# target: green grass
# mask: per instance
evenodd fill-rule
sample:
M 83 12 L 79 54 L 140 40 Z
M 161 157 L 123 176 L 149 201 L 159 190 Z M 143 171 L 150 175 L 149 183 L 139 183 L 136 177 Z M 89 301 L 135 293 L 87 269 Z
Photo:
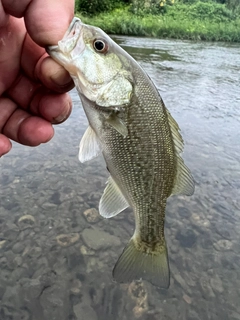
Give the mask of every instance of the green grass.
M 117 9 L 111 12 L 103 13 L 90 17 L 77 14 L 85 23 L 97 26 L 101 28 L 107 33 L 114 34 L 142 36 L 165 38 L 198 40 L 217 41 L 240 42 L 240 17 L 235 17 L 228 13 L 219 11 L 219 14 L 213 11 L 209 17 L 206 12 L 198 11 L 196 4 L 192 5 L 177 4 L 168 8 L 167 13 L 158 15 L 147 15 L 137 16 L 129 12 L 128 7 Z

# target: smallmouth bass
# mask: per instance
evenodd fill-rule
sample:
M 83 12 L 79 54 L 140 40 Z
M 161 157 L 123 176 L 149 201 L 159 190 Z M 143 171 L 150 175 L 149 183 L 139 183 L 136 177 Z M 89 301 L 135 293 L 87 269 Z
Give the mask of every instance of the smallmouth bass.
M 83 24 L 80 19 L 74 18 L 62 40 L 56 45 L 46 48 L 51 57 L 68 70 L 77 88 L 85 112 L 89 122 L 89 126 L 80 142 L 79 161 L 84 162 L 93 158 L 102 152 L 110 175 L 99 205 L 99 212 L 103 217 L 108 218 L 115 216 L 129 206 L 133 209 L 135 217 L 135 232 L 113 269 L 113 278 L 119 282 L 126 282 L 141 278 L 147 280 L 153 284 L 168 289 L 170 281 L 170 276 L 166 244 L 164 236 L 164 228 L 165 210 L 167 198 L 173 194 L 193 195 L 194 189 L 194 183 L 190 171 L 184 163 L 180 155 L 183 149 L 183 140 L 179 132 L 179 127 L 165 106 L 155 86 L 136 61 L 121 48 L 99 28 Z

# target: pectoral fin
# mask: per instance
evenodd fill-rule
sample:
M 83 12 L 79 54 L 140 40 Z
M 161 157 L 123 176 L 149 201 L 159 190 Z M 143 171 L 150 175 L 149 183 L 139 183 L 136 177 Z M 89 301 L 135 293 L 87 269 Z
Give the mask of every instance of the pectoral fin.
M 112 126 L 115 130 L 119 132 L 122 136 L 126 137 L 128 134 L 128 130 L 126 125 L 123 120 L 121 120 L 116 114 L 112 114 L 114 115 L 110 115 L 107 119 L 106 117 L 106 122 Z
M 100 215 L 106 218 L 110 218 L 117 215 L 119 213 L 128 207 L 129 205 L 119 188 L 111 176 L 110 176 L 108 180 L 107 185 L 102 196 L 100 200 L 99 209 L 99 211 Z
M 93 129 L 89 126 L 85 132 L 81 140 L 79 147 L 79 161 L 83 163 L 84 162 L 92 159 L 98 156 L 101 151 L 101 149 L 96 135 Z

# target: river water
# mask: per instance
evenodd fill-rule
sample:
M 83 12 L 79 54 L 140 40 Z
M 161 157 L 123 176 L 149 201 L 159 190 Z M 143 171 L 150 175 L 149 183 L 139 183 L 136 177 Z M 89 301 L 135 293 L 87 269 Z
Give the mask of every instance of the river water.
M 56 134 L 51 142 L 36 148 L 29 148 L 14 144 L 12 152 L 0 159 L 0 320 L 127 320 L 131 319 L 154 320 L 200 320 L 204 319 L 219 320 L 240 320 L 240 314 L 240 145 L 240 53 L 238 45 L 150 39 L 146 38 L 114 37 L 138 61 L 156 84 L 168 108 L 178 123 L 185 141 L 184 158 L 192 172 L 196 183 L 195 193 L 192 197 L 176 196 L 169 198 L 166 214 L 165 234 L 168 246 L 171 272 L 171 284 L 168 290 L 159 289 L 146 282 L 139 281 L 128 284 L 117 284 L 112 281 L 111 270 L 134 230 L 134 219 L 130 209 L 114 218 L 106 220 L 99 217 L 97 210 L 100 197 L 103 191 L 108 174 L 101 157 L 81 165 L 77 159 L 79 141 L 88 125 L 75 90 L 71 94 L 74 104 L 72 115 L 65 123 L 55 128 Z

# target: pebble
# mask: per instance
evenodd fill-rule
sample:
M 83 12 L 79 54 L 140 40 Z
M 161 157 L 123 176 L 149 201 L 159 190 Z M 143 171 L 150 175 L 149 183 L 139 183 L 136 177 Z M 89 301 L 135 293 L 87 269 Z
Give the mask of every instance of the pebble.
M 198 214 L 194 213 L 193 213 L 191 217 L 191 222 L 196 225 L 202 228 L 209 228 L 210 226 L 210 221 L 206 219 L 199 216 Z
M 86 266 L 86 270 L 85 268 L 87 274 L 94 272 L 96 271 L 94 270 L 98 270 L 99 271 L 103 269 L 104 267 L 104 266 L 103 262 L 98 259 L 95 257 L 89 257 L 89 259 L 87 261 Z
M 11 281 L 13 281 L 13 283 L 17 283 L 21 278 L 24 278 L 29 276 L 29 271 L 25 268 L 21 266 L 22 267 L 16 267 L 15 265 L 15 269 L 12 271 L 11 276 Z
M 68 319 L 70 306 L 69 295 L 66 278 L 62 275 L 57 279 L 56 279 L 52 285 L 45 285 L 45 286 L 40 293 L 38 304 L 39 306 L 39 301 L 43 311 L 43 316 L 39 319 L 59 320 L 63 320 Z
M 74 279 L 72 286 L 70 289 L 70 292 L 74 295 L 79 295 L 81 292 L 82 284 L 80 280 L 76 279 Z
M 4 246 L 6 242 L 6 240 L 2 240 L 1 242 L 0 240 L 0 248 L 1 250 Z
M 91 208 L 86 210 L 85 210 L 83 214 L 84 214 L 84 216 L 89 223 L 96 223 L 100 220 L 100 216 L 98 212 L 95 208 Z
M 203 295 L 204 300 L 205 299 L 209 299 L 209 297 L 211 298 L 215 297 L 215 295 L 210 285 L 210 281 L 209 281 L 210 279 L 204 276 L 205 277 L 201 277 L 200 282 L 200 288 Z
M 10 286 L 6 287 L 6 288 L 5 292 L 3 296 L 3 300 L 7 300 L 7 301 L 12 299 L 14 296 L 16 292 L 16 289 L 14 287 Z
M 178 253 L 179 251 L 179 246 L 177 245 L 173 245 L 175 244 L 171 245 L 170 249 L 168 249 L 172 252 L 170 253 Z
M 179 242 L 182 247 L 185 247 L 190 248 L 194 246 L 197 240 L 197 237 L 195 233 L 190 229 L 184 230 L 186 229 L 181 229 L 177 232 L 176 237 L 176 238 Z
M 82 255 L 94 255 L 95 253 L 95 252 L 87 247 L 88 246 L 82 245 L 80 248 L 80 253 L 81 251 Z
M 223 238 L 227 240 L 232 240 L 236 238 L 236 234 L 235 229 L 234 231 L 235 226 L 229 223 L 225 223 L 224 221 L 224 224 L 216 225 L 216 232 Z
M 60 246 L 65 247 L 71 246 L 72 245 L 78 241 L 80 237 L 78 233 L 71 233 L 69 234 L 61 234 L 56 237 L 57 242 Z
M 231 250 L 231 249 L 233 245 L 231 241 L 230 240 L 222 239 L 220 240 L 213 244 L 213 245 L 215 249 L 215 250 L 220 251 L 226 251 Z
M 240 312 L 231 311 L 229 316 L 231 317 L 228 319 L 235 320 L 240 320 Z
M 109 234 L 109 233 L 102 231 L 98 229 L 94 229 L 86 228 L 82 233 L 82 237 L 85 244 L 90 248 L 94 250 L 105 249 L 109 247 L 121 246 L 121 241 L 115 236 Z
M 6 268 L 8 264 L 8 261 L 6 257 L 0 257 L 0 269 L 2 269 L 2 270 Z
M 144 286 L 143 282 L 141 280 L 139 281 L 134 281 L 130 283 L 128 288 L 128 292 L 131 297 L 132 298 L 137 301 L 138 299 L 143 300 L 147 299 L 147 292 L 145 287 Z
M 13 245 L 12 250 L 15 254 L 18 254 L 24 251 L 25 247 L 23 242 L 17 242 Z
M 188 285 L 187 285 L 185 280 L 183 278 L 179 273 L 175 273 L 174 275 L 173 273 L 173 276 L 176 281 L 180 286 L 180 287 L 186 291 L 189 291 Z
M 191 304 L 192 302 L 192 301 L 191 297 L 185 294 L 183 295 L 183 299 L 186 303 Z
M 148 304 L 147 297 L 148 299 L 147 291 L 142 281 L 135 281 L 131 282 L 128 289 L 128 293 L 130 296 L 135 302 L 135 306 L 133 309 L 133 313 L 135 317 L 137 319 L 143 316 L 148 310 Z
M 188 308 L 187 314 L 188 312 L 187 319 L 192 320 L 203 320 L 199 314 L 200 313 L 196 311 L 192 308 Z
M 22 257 L 18 256 L 16 256 L 13 261 L 13 262 L 16 266 L 17 267 L 21 266 L 23 262 L 23 261 Z
M 26 247 L 26 248 L 23 253 L 22 255 L 23 257 L 25 256 L 33 258 L 33 259 L 40 258 L 40 257 L 42 254 L 42 249 L 43 248 L 34 246 L 32 247 Z
M 178 207 L 178 211 L 179 215 L 183 218 L 189 219 L 191 217 L 191 213 L 189 209 L 184 207 Z
M 74 306 L 73 305 L 73 310 L 77 319 L 78 320 L 83 320 L 87 319 L 92 320 L 98 320 L 98 316 L 92 307 L 88 305 L 82 304 L 84 303 L 80 303 Z
M 218 275 L 216 274 L 212 276 L 210 280 L 210 283 L 213 290 L 216 294 L 219 293 L 223 293 L 224 290 L 222 281 Z
M 21 216 L 18 220 L 18 224 L 21 229 L 24 228 L 26 228 L 33 227 L 35 223 L 35 218 L 31 215 L 25 215 Z
M 4 238 L 7 240 L 11 241 L 15 241 L 18 236 L 19 232 L 19 230 L 15 228 L 13 229 L 12 229 L 6 225 L 6 231 L 4 233 Z
M 44 286 L 44 284 L 38 279 L 34 279 L 22 278 L 21 281 L 22 293 L 25 299 L 30 300 L 34 298 L 38 298 L 43 290 Z

